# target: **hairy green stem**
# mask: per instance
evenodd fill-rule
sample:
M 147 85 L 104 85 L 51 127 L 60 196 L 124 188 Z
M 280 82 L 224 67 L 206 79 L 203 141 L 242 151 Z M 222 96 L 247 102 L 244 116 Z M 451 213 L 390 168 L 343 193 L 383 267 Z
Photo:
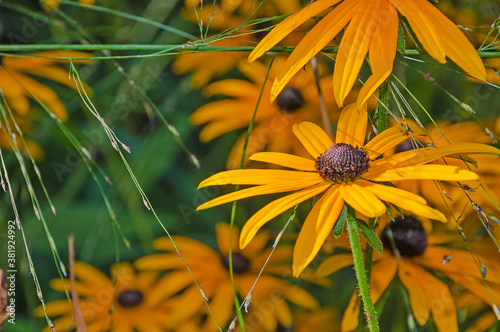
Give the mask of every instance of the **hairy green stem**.
M 356 219 L 354 210 L 349 206 L 347 216 L 347 227 L 354 263 L 358 284 L 360 291 L 363 307 L 359 310 L 365 310 L 368 326 L 371 332 L 377 332 L 379 331 L 377 315 L 369 291 L 369 282 L 367 278 L 363 257 Z M 361 322 L 359 322 L 360 326 Z

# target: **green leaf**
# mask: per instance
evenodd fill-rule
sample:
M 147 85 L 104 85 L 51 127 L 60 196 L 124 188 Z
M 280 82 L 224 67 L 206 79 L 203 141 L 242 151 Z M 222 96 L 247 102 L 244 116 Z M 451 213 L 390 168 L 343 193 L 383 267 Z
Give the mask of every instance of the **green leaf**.
M 361 231 L 363 236 L 367 242 L 372 247 L 380 254 L 382 253 L 382 248 L 383 250 L 382 244 L 380 240 L 373 230 L 362 220 L 358 219 L 356 219 L 356 220 L 358 227 Z
M 347 215 L 347 206 L 348 205 L 344 204 L 343 208 L 334 226 L 333 231 L 335 237 L 338 238 L 341 234 L 344 227 Z

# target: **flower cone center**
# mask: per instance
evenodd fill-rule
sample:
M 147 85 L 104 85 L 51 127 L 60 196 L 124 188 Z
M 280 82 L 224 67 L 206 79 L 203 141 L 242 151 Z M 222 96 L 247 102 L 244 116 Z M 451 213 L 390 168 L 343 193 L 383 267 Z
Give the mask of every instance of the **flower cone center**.
M 394 253 L 394 246 L 403 257 L 413 257 L 422 255 L 424 253 L 427 246 L 427 239 L 425 231 L 420 221 L 414 217 L 408 216 L 402 217 L 400 216 L 395 219 L 395 221 L 390 223 L 386 226 L 381 234 L 381 239 L 383 247 Z M 392 241 L 389 233 L 389 228 L 392 234 Z
M 399 144 L 395 147 L 395 153 L 398 153 L 413 150 L 425 147 L 424 143 L 423 143 L 419 141 L 411 140 L 407 140 Z
M 276 99 L 277 104 L 280 109 L 286 112 L 292 112 L 300 108 L 304 105 L 304 101 L 301 93 L 298 89 L 291 87 L 285 87 L 278 95 Z
M 337 183 L 351 181 L 359 177 L 368 170 L 369 164 L 369 159 L 366 151 L 357 147 L 356 148 L 347 143 L 338 143 L 330 147 L 325 153 L 320 155 L 316 160 L 315 166 L 317 171 L 324 180 L 328 180 Z
M 256 24 L 254 29 L 258 31 L 258 32 L 255 33 L 255 35 L 258 40 L 262 40 L 270 31 L 270 29 L 273 25 L 273 21 L 271 20 L 265 20 L 267 21 L 262 21 Z
M 237 253 L 232 253 L 232 262 L 233 272 L 239 274 L 246 272 L 250 267 L 250 261 L 241 254 L 236 252 Z M 222 263 L 224 267 L 228 270 L 229 270 L 229 254 L 225 254 L 227 255 L 222 255 Z
M 142 302 L 143 298 L 143 293 L 137 290 L 125 290 L 119 294 L 117 300 L 118 302 L 122 307 L 129 308 L 139 305 Z

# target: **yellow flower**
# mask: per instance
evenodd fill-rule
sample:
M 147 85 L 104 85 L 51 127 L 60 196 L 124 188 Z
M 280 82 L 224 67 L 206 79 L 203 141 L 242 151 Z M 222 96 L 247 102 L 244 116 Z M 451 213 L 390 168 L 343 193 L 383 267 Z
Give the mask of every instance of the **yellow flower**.
M 275 103 L 269 103 L 269 95 L 272 83 L 276 74 L 275 68 L 279 68 L 285 62 L 284 58 L 276 58 L 270 71 L 267 80 L 268 66 L 258 62 L 248 64 L 240 61 L 238 68 L 250 81 L 235 79 L 228 79 L 215 82 L 207 86 L 203 91 L 206 96 L 223 95 L 231 98 L 207 103 L 195 111 L 190 118 L 191 123 L 197 125 L 206 124 L 199 135 L 202 142 L 207 142 L 221 135 L 237 129 L 248 127 L 252 120 L 255 109 L 258 105 L 253 129 L 248 141 L 245 159 L 256 152 L 266 150 L 291 153 L 306 156 L 307 153 L 295 138 L 292 129 L 293 125 L 305 121 L 321 122 L 318 91 L 316 86 L 314 72 L 309 68 L 298 73 L 288 84 L 278 97 Z M 337 119 L 340 113 L 331 94 L 331 80 L 325 76 L 320 82 L 326 107 L 329 111 L 330 120 Z M 227 167 L 231 169 L 239 167 L 246 135 L 246 131 L 240 137 L 229 154 Z M 264 92 L 261 88 L 265 83 Z
M 63 84 L 76 90 L 76 85 L 74 81 L 70 76 L 68 71 L 58 66 L 58 63 L 68 62 L 68 60 L 61 60 L 53 58 L 69 58 L 90 57 L 89 53 L 70 51 L 46 51 L 28 54 L 26 57 L 0 56 L 0 87 L 10 108 L 22 116 L 27 116 L 31 108 L 30 103 L 30 99 L 36 98 L 42 103 L 58 118 L 62 121 L 67 120 L 67 113 L 65 108 L 59 97 L 54 90 L 39 82 L 33 79 L 31 75 L 38 76 L 44 78 Z M 90 63 L 90 60 L 82 60 L 74 59 L 73 63 Z M 90 94 L 90 88 L 84 84 L 85 90 Z
M 496 258 L 492 259 L 477 256 L 473 257 L 470 252 L 442 246 L 444 242 L 441 233 L 427 235 L 418 219 L 411 216 L 399 216 L 385 227 L 380 236 L 384 249 L 381 255 L 376 255 L 374 264 L 371 270 L 370 291 L 372 299 L 375 303 L 387 289 L 396 274 L 408 293 L 410 305 L 413 315 L 418 324 L 422 326 L 426 324 L 431 313 L 438 332 L 458 331 L 456 308 L 449 285 L 434 275 L 442 275 L 462 286 L 479 298 L 493 306 L 495 301 L 500 300 L 500 267 Z M 322 262 L 315 273 L 318 278 L 322 278 L 352 264 L 352 255 L 348 254 L 339 254 L 330 257 Z M 350 331 L 355 329 L 358 324 L 359 298 L 356 291 L 351 298 L 342 320 L 342 331 Z M 480 261 L 484 265 L 485 275 L 484 280 L 476 260 Z M 489 290 L 484 286 L 484 281 L 488 284 Z M 391 229 L 392 236 L 388 234 Z M 347 264 L 350 258 L 351 264 Z
M 307 121 L 293 127 L 294 133 L 310 154 L 312 159 L 280 153 L 264 152 L 253 155 L 250 159 L 287 167 L 295 170 L 254 170 L 250 169 L 227 171 L 216 174 L 200 183 L 199 188 L 215 185 L 257 185 L 213 199 L 199 206 L 198 210 L 208 208 L 247 197 L 291 191 L 298 191 L 270 203 L 253 215 L 246 223 L 241 232 L 240 248 L 246 247 L 259 229 L 268 221 L 299 203 L 322 193 L 325 193 L 315 204 L 305 221 L 299 234 L 294 251 L 293 264 L 294 276 L 298 276 L 314 257 L 331 231 L 345 203 L 367 217 L 379 217 L 385 213 L 387 207 L 382 201 L 395 205 L 414 214 L 446 222 L 445 216 L 440 212 L 427 206 L 425 201 L 422 197 L 385 184 L 390 181 L 425 179 L 448 181 L 477 180 L 478 176 L 473 172 L 454 166 L 432 164 L 428 163 L 444 156 L 462 153 L 486 153 L 499 154 L 500 150 L 486 145 L 473 143 L 452 145 L 440 148 L 423 148 L 418 151 L 407 151 L 385 158 L 384 153 L 408 138 L 402 128 L 397 126 L 387 129 L 365 144 L 367 121 L 366 106 L 359 111 L 352 104 L 343 109 L 338 123 L 335 143 L 316 125 Z
M 257 284 L 251 295 L 251 300 L 248 317 L 254 317 L 256 321 L 249 320 L 247 324 L 257 324 L 262 327 L 261 331 L 275 331 L 278 323 L 287 327 L 292 324 L 292 313 L 285 299 L 301 307 L 308 309 L 316 308 L 318 304 L 314 297 L 301 288 L 280 279 L 291 275 L 289 263 L 292 253 L 292 247 L 285 245 L 278 246 L 272 256 L 262 275 L 258 276 L 272 249 L 266 246 L 270 238 L 267 232 L 259 233 L 252 242 L 243 250 L 238 250 L 237 246 L 238 230 L 235 228 L 232 234 L 228 223 L 218 223 L 216 227 L 217 243 L 220 250 L 217 251 L 195 240 L 179 236 L 172 237 L 175 243 L 198 282 L 206 297 L 210 300 L 209 305 L 220 327 L 223 328 L 234 316 L 233 290 L 229 272 L 229 240 L 232 236 L 232 257 L 235 287 L 238 294 L 245 298 L 258 278 Z M 166 287 L 160 289 L 156 296 L 170 295 L 188 287 L 182 294 L 183 300 L 179 301 L 173 314 L 177 319 L 186 318 L 195 313 L 204 310 L 203 299 L 192 278 L 179 258 L 170 240 L 166 237 L 154 241 L 154 248 L 167 252 L 139 258 L 136 262 L 138 269 L 170 270 L 162 282 Z M 210 331 L 219 331 L 207 312 L 206 327 Z
M 264 34 L 259 31 L 272 25 L 272 19 L 262 20 L 265 18 L 292 13 L 300 9 L 300 0 L 270 0 L 262 3 L 251 0 L 232 0 L 220 1 L 220 4 L 206 3 L 200 6 L 200 1 L 193 2 L 186 0 L 186 8 L 183 13 L 185 18 L 193 22 L 200 23 L 205 31 L 209 26 L 212 31 L 219 31 L 222 35 L 210 36 L 202 42 L 210 46 L 249 46 L 257 44 Z M 196 88 L 202 88 L 214 78 L 232 70 L 238 62 L 247 57 L 247 52 L 192 52 L 187 48 L 184 53 L 176 56 L 172 66 L 173 71 L 178 74 L 193 72 L 191 79 L 191 85 Z M 296 33 L 289 38 L 296 42 L 296 35 L 304 33 Z
M 190 323 L 182 323 L 175 327 L 168 326 L 175 303 L 170 299 L 159 299 L 156 294 L 162 286 L 158 281 L 159 274 L 155 272 L 142 272 L 136 273 L 130 263 L 121 263 L 112 267 L 112 280 L 91 265 L 81 262 L 75 262 L 74 271 L 76 280 L 75 287 L 79 297 L 79 306 L 89 332 L 108 331 L 130 331 L 134 330 L 142 332 L 159 331 L 193 331 L 199 331 L 199 328 Z M 56 331 L 72 331 L 76 330 L 73 306 L 66 298 L 49 302 L 46 304 L 49 315 L 60 316 L 54 320 Z M 64 293 L 66 287 L 70 293 L 71 285 L 69 280 L 54 279 L 51 283 L 52 288 Z M 44 314 L 42 306 L 35 309 L 35 315 L 43 318 Z M 43 331 L 49 331 L 48 327 Z
M 441 63 L 445 63 L 447 56 L 468 74 L 483 81 L 486 77 L 485 69 L 479 56 L 464 34 L 459 30 L 457 26 L 426 0 L 343 0 L 318 0 L 286 19 L 273 29 L 257 46 L 249 57 L 249 61 L 255 60 L 276 44 L 288 34 L 308 20 L 340 2 L 337 6 L 322 19 L 300 42 L 290 56 L 274 83 L 271 95 L 273 100 L 292 77 L 316 54 L 320 51 L 349 23 L 339 47 L 333 76 L 334 96 L 341 107 L 345 99 L 355 82 L 366 55 L 369 51 L 370 63 L 372 74 L 366 81 L 360 92 L 357 103 L 358 107 L 367 100 L 378 87 L 391 73 L 396 52 L 398 33 L 398 13 L 405 17 L 428 54 Z

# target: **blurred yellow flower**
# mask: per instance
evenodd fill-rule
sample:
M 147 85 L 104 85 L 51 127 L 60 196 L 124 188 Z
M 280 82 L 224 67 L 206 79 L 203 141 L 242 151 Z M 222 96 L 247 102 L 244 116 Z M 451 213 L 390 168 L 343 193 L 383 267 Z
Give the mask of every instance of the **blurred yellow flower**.
M 316 299 L 303 289 L 282 279 L 291 275 L 290 261 L 292 254 L 292 246 L 284 245 L 277 246 L 271 257 L 272 248 L 266 246 L 270 239 L 269 232 L 262 232 L 256 235 L 253 241 L 243 250 L 238 249 L 238 230 L 235 226 L 232 235 L 228 223 L 217 223 L 216 230 L 218 252 L 204 244 L 192 239 L 180 236 L 172 236 L 185 261 L 193 273 L 209 302 L 211 310 L 220 327 L 224 328 L 235 315 L 233 290 L 229 272 L 229 242 L 232 237 L 232 260 L 234 275 L 234 286 L 238 295 L 245 298 L 258 278 L 256 288 L 252 291 L 249 309 L 247 324 L 259 326 L 261 331 L 275 331 L 279 323 L 288 328 L 292 323 L 292 313 L 286 300 L 306 309 L 312 309 L 318 306 Z M 193 283 L 193 279 L 179 258 L 169 238 L 165 237 L 154 241 L 154 248 L 166 252 L 143 257 L 136 261 L 136 266 L 142 270 L 170 270 L 161 282 L 166 286 L 158 290 L 156 297 L 167 296 L 186 288 L 181 295 L 184 299 L 179 301 L 173 314 L 176 319 L 183 319 L 204 310 L 203 298 L 199 290 Z M 219 330 L 207 312 L 206 327 L 210 332 Z M 265 269 L 259 277 L 260 271 L 270 255 L 270 259 Z
M 210 46 L 253 46 L 262 38 L 264 33 L 260 31 L 273 25 L 271 17 L 281 15 L 290 14 L 300 9 L 301 5 L 299 0 L 272 0 L 261 2 L 250 0 L 223 0 L 218 3 L 206 2 L 201 6 L 199 1 L 185 0 L 184 17 L 188 20 L 199 24 L 204 30 L 208 29 L 222 33 L 221 35 L 204 37 L 205 43 Z M 185 53 L 175 57 L 172 68 L 176 74 L 184 74 L 192 72 L 191 83 L 194 88 L 202 88 L 214 78 L 223 74 L 233 69 L 237 63 L 248 56 L 248 52 L 233 52 L 229 51 L 219 52 L 191 52 L 187 47 Z M 298 33 L 288 38 L 295 42 L 298 34 L 303 35 L 303 33 Z
M 63 0 L 42 0 L 42 4 L 45 9 L 49 11 L 59 7 L 62 1 Z M 95 0 L 78 0 L 79 3 L 83 5 L 87 5 L 90 6 L 95 4 Z
M 246 223 L 242 230 L 240 238 L 240 247 L 245 248 L 260 228 L 270 220 L 301 202 L 320 194 L 325 193 L 315 204 L 305 221 L 299 234 L 294 250 L 293 275 L 297 277 L 316 255 L 332 229 L 346 203 L 364 216 L 372 218 L 383 215 L 388 207 L 382 201 L 392 204 L 417 215 L 446 222 L 445 217 L 440 211 L 430 208 L 422 197 L 386 184 L 391 181 L 426 179 L 445 181 L 478 180 L 477 174 L 455 166 L 432 164 L 428 164 L 445 156 L 463 153 L 484 153 L 499 154 L 500 150 L 490 146 L 475 143 L 451 145 L 440 148 L 423 148 L 417 151 L 408 151 L 385 157 L 385 153 L 407 139 L 404 129 L 399 126 L 394 126 L 384 131 L 365 144 L 367 121 L 366 106 L 358 111 L 354 104 L 349 104 L 342 112 L 338 123 L 335 144 L 320 127 L 310 122 L 304 122 L 293 127 L 294 133 L 313 159 L 281 153 L 265 152 L 254 154 L 250 159 L 287 167 L 294 170 L 284 170 L 248 169 L 227 171 L 216 174 L 200 183 L 199 188 L 216 185 L 256 185 L 211 200 L 199 206 L 198 210 L 205 209 L 244 198 L 268 194 L 297 191 L 270 203 L 253 215 Z
M 199 108 L 191 115 L 190 120 L 192 124 L 199 125 L 205 124 L 200 134 L 200 141 L 206 142 L 231 131 L 249 126 L 256 108 L 258 104 L 253 128 L 246 149 L 245 162 L 251 154 L 265 150 L 290 153 L 306 157 L 306 152 L 300 143 L 296 140 L 292 130 L 293 125 L 305 121 L 321 122 L 318 90 L 316 85 L 314 72 L 308 67 L 296 75 L 288 84 L 280 94 L 274 103 L 269 103 L 269 95 L 272 83 L 276 75 L 276 69 L 281 67 L 285 60 L 281 57 L 275 59 L 268 75 L 268 66 L 258 62 L 250 64 L 239 62 L 238 69 L 250 80 L 228 79 L 215 82 L 207 86 L 203 91 L 206 96 L 226 96 L 231 98 L 207 103 Z M 329 117 L 332 121 L 337 120 L 340 113 L 331 93 L 331 81 L 328 77 L 324 77 L 319 81 Z M 231 169 L 239 167 L 246 135 L 246 131 L 240 137 L 232 149 L 228 157 L 227 168 Z
M 31 75 L 40 77 L 54 81 L 72 88 L 76 90 L 77 86 L 67 70 L 57 65 L 60 63 L 67 63 L 69 60 L 58 58 L 73 58 L 72 63 L 90 63 L 92 60 L 78 60 L 78 58 L 89 58 L 91 54 L 82 52 L 72 51 L 44 51 L 28 54 L 21 56 L 0 56 L 0 88 L 4 96 L 9 107 L 22 116 L 27 116 L 31 108 L 30 103 L 30 99 L 36 99 L 45 105 L 59 120 L 64 121 L 67 119 L 67 113 L 64 106 L 56 92 L 47 86 L 33 79 Z M 85 92 L 90 93 L 90 88 L 84 84 Z
M 180 321 L 176 326 L 168 325 L 176 302 L 172 299 L 158 298 L 157 294 L 163 286 L 159 281 L 159 274 L 155 272 L 135 272 L 131 263 L 120 263 L 112 267 L 111 271 L 112 277 L 111 279 L 94 267 L 84 262 L 75 262 L 74 271 L 76 280 L 75 287 L 79 297 L 79 306 L 85 322 L 87 331 L 91 332 L 110 331 L 122 332 L 135 330 L 141 332 L 161 331 L 178 332 L 192 332 L 199 331 L 199 327 L 192 323 Z M 56 331 L 72 331 L 77 330 L 73 305 L 66 298 L 45 303 L 50 316 L 59 316 L 54 321 Z M 70 291 L 72 287 L 69 280 L 53 279 L 51 285 L 54 289 L 61 292 Z M 41 306 L 35 310 L 35 315 L 41 317 L 45 315 Z M 51 331 L 48 327 L 43 331 Z
M 381 233 L 380 237 L 384 247 L 383 255 L 374 255 L 374 264 L 371 269 L 370 292 L 374 303 L 378 300 L 390 285 L 396 274 L 408 293 L 411 310 L 415 319 L 419 325 L 424 326 L 428 320 L 431 313 L 438 332 L 458 331 L 456 306 L 449 285 L 441 279 L 443 275 L 464 287 L 477 297 L 492 305 L 500 300 L 500 266 L 496 258 L 492 259 L 477 255 L 473 256 L 470 252 L 442 246 L 451 236 L 445 236 L 441 233 L 426 234 L 419 220 L 411 216 L 398 216 L 395 221 L 387 224 Z M 338 254 L 328 258 L 321 263 L 316 272 L 317 278 L 323 278 L 351 264 L 338 264 L 352 258 L 350 254 Z M 341 331 L 353 331 L 358 324 L 359 304 L 359 297 L 356 291 L 353 295 L 342 319 Z M 485 277 L 483 276 L 477 260 L 483 264 Z M 489 289 L 485 287 L 484 281 L 488 284 Z
M 334 94 L 339 106 L 344 105 L 344 100 L 356 81 L 365 57 L 368 52 L 372 74 L 366 81 L 360 92 L 357 102 L 359 108 L 391 73 L 396 52 L 398 33 L 398 13 L 405 17 L 426 51 L 440 63 L 445 63 L 447 56 L 468 74 L 480 80 L 486 81 L 485 68 L 475 49 L 457 26 L 426 0 L 318 0 L 281 22 L 261 41 L 249 56 L 249 61 L 253 61 L 262 55 L 295 29 L 313 17 L 337 4 L 300 42 L 290 56 L 274 82 L 270 98 L 274 100 L 290 79 L 315 55 L 319 52 L 348 24 L 338 50 L 333 78 Z

